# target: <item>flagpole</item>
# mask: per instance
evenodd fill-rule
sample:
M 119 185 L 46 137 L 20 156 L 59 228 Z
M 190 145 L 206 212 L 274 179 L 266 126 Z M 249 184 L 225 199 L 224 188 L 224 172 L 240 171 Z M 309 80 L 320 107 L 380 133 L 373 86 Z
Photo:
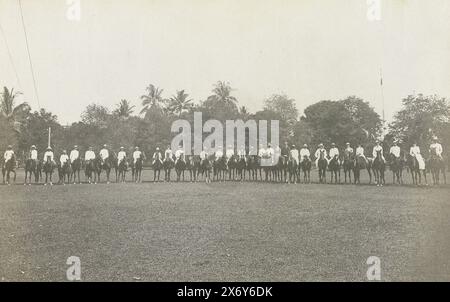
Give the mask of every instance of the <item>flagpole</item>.
M 51 147 L 51 127 L 49 127 L 48 130 L 48 147 Z

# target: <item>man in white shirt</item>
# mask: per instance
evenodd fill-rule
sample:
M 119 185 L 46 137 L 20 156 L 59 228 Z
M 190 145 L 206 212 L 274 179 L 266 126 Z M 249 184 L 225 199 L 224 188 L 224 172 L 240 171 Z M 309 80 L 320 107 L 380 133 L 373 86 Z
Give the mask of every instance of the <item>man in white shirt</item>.
M 104 144 L 102 149 L 101 149 L 99 154 L 102 161 L 103 164 L 106 160 L 107 160 L 109 156 L 109 152 L 107 148 L 107 146 L 108 145 Z
M 430 153 L 434 152 L 436 155 L 442 159 L 442 155 L 443 151 L 442 145 L 438 142 L 438 138 L 435 136 L 433 138 L 433 142 L 430 146 L 429 151 Z
M 294 144 L 293 146 L 292 144 L 290 151 L 290 158 L 294 160 L 298 166 L 299 163 L 299 152 Z
M 43 158 L 44 162 L 48 162 L 47 161 L 49 158 L 51 162 L 55 164 L 54 158 L 54 154 L 51 147 L 49 147 L 51 146 L 47 147 L 46 152 L 44 154 Z
M 79 158 L 79 154 L 78 147 L 79 146 L 75 145 L 73 150 L 70 153 L 70 154 L 69 158 L 71 163 L 72 163 L 78 159 Z
M 137 161 L 137 160 L 143 156 L 142 152 L 140 151 L 138 145 L 137 147 L 136 145 L 135 150 L 133 153 L 133 159 L 135 165 Z
M 373 150 L 372 155 L 374 159 L 377 157 L 377 153 L 380 152 L 381 152 L 381 157 L 384 162 L 386 162 L 384 157 L 383 146 L 382 148 L 381 143 L 378 139 L 376 142 L 376 144 L 373 148 Z
M 201 160 L 201 164 L 203 164 L 203 161 L 206 160 L 208 155 L 207 150 L 205 147 L 200 153 L 199 155 Z
M 38 158 L 38 153 L 36 149 L 36 146 L 34 145 L 32 145 L 30 151 L 30 159 L 36 162 L 37 162 Z
M 239 149 L 238 148 L 238 152 L 237 154 L 239 158 L 240 159 L 244 159 L 246 162 L 246 155 L 245 146 L 241 145 Z
M 334 142 L 333 144 L 332 142 L 331 147 L 329 151 L 329 155 L 330 159 L 332 159 L 336 156 L 340 157 L 339 156 L 339 150 L 336 146 Z
M 69 156 L 67 155 L 67 151 L 65 150 L 63 150 L 61 155 L 60 158 L 60 162 L 61 166 L 64 166 L 65 163 L 69 161 Z
M 88 147 L 90 148 L 85 152 L 85 161 L 87 161 L 94 160 L 96 157 L 95 152 L 94 152 L 92 147 Z
M 175 152 L 175 165 L 178 161 L 178 160 L 182 159 L 184 162 L 184 152 L 183 147 L 179 146 L 179 147 Z
M 221 147 L 219 147 L 215 153 L 215 159 L 216 161 L 223 157 L 223 152 Z
M 228 163 L 232 156 L 233 158 L 234 154 L 234 149 L 232 145 L 228 145 L 228 147 L 225 153 L 226 155 L 227 163 Z
M 166 150 L 165 151 L 164 157 L 164 161 L 173 161 L 173 153 L 171 149 L 171 147 L 172 146 L 168 145 Z
M 346 145 L 346 147 L 344 151 L 344 155 L 346 158 L 350 158 L 350 157 L 353 153 L 354 151 L 349 142 L 347 142 Z
M 310 150 L 308 149 L 308 145 L 306 144 L 304 144 L 300 151 L 300 164 L 305 158 L 306 157 L 310 158 Z
M 267 157 L 272 159 L 272 163 L 274 158 L 275 153 L 274 149 L 270 143 L 269 142 L 268 147 L 266 150 Z
M 356 149 L 355 153 L 356 157 L 362 157 L 366 160 L 365 154 L 364 153 L 364 149 L 362 145 L 363 144 L 359 144 L 357 148 Z
M 124 160 L 126 160 L 126 155 L 125 148 L 122 146 L 121 146 L 117 156 L 118 163 L 116 164 L 120 165 L 120 163 Z
M 318 148 L 315 153 L 315 163 L 317 167 L 318 165 L 318 161 L 321 155 L 322 154 L 323 154 L 323 158 L 327 159 L 326 158 L 327 156 L 327 152 L 325 148 L 324 147 L 323 143 L 320 143 L 318 146 Z
M 155 164 L 156 161 L 159 161 L 162 165 L 162 155 L 160 151 L 159 147 L 157 147 L 153 155 L 152 160 L 153 158 L 152 165 Z
M 8 145 L 7 149 L 4 154 L 4 159 L 5 163 L 12 159 L 12 158 L 14 155 L 14 151 L 12 150 L 12 146 L 10 145 Z
M 389 154 L 393 156 L 395 160 L 396 159 L 400 158 L 400 156 L 401 150 L 396 141 L 394 141 L 392 146 L 391 146 Z

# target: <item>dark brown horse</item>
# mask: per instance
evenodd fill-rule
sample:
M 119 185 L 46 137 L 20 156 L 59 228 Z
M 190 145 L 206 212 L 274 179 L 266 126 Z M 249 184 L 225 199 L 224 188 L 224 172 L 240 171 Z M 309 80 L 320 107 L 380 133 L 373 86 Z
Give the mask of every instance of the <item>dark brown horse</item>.
M 11 171 L 14 175 L 13 180 L 14 184 L 16 180 L 16 172 L 15 170 L 17 165 L 16 160 L 15 154 L 13 154 L 11 158 L 7 161 L 2 164 L 2 168 L 3 184 L 11 185 L 10 184 L 10 175 Z M 5 181 L 6 179 L 6 183 Z
M 429 165 L 431 172 L 433 180 L 433 184 L 435 185 L 439 185 L 440 183 L 440 175 L 442 172 L 443 179 L 443 183 L 446 184 L 446 179 L 445 162 L 443 158 L 439 156 L 435 153 L 435 150 L 432 150 L 430 154 Z
M 303 182 L 305 183 L 309 183 L 311 182 L 310 178 L 310 174 L 312 165 L 312 162 L 309 156 L 305 155 L 303 158 L 303 159 L 300 164 L 300 167 L 303 172 Z
M 373 169 L 375 176 L 375 181 L 378 187 L 379 186 L 383 186 L 385 183 L 385 163 L 382 157 L 382 153 L 381 150 L 377 151 L 377 155 L 373 162 Z
M 336 154 L 330 161 L 328 166 L 331 173 L 331 183 L 333 183 L 333 179 L 336 184 L 341 182 L 341 174 L 340 169 L 341 171 L 341 165 L 340 160 L 338 155 Z
M 40 182 L 39 181 L 38 160 L 30 159 L 29 157 L 25 162 L 25 176 L 24 185 L 31 185 L 31 177 L 34 175 L 35 184 L 36 183 Z

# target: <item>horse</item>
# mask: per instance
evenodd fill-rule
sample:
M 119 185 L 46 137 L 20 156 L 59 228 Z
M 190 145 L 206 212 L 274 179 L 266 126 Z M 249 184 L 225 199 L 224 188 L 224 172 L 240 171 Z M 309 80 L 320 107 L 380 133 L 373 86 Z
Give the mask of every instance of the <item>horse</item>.
M 98 163 L 97 165 L 98 160 L 96 159 L 90 159 L 92 160 L 87 160 L 85 164 L 85 175 L 89 184 L 93 183 L 95 184 L 96 182 L 98 170 Z
M 236 164 L 237 177 L 238 176 L 240 181 L 246 180 L 244 179 L 246 178 L 247 162 L 245 156 L 238 156 Z
M 255 155 L 248 155 L 247 158 L 247 168 L 249 175 L 249 179 L 253 180 L 253 181 L 257 180 L 258 174 L 258 157 Z
M 372 158 L 365 158 L 362 156 L 356 156 L 354 159 L 354 184 L 360 184 L 360 172 L 362 169 L 366 169 L 368 173 L 369 177 L 369 184 L 370 184 L 372 180 L 372 176 L 373 160 Z
M 143 168 L 143 164 L 144 158 L 141 152 L 141 155 L 136 159 L 136 163 L 132 160 L 131 168 L 132 172 L 132 180 L 138 183 L 142 182 L 141 177 L 142 172 Z
M 103 160 L 104 159 L 99 159 L 98 164 L 98 171 L 99 183 L 100 181 L 100 173 L 104 170 L 106 173 L 107 184 L 111 183 L 110 182 L 110 175 L 111 169 L 113 166 L 113 162 L 112 164 L 113 158 L 109 156 L 109 157 Z
M 210 159 L 207 157 L 201 161 L 200 168 L 198 174 L 202 173 L 202 176 L 205 175 L 205 182 L 207 183 L 211 183 L 211 175 L 213 167 L 211 159 Z
M 297 160 L 296 160 L 290 156 L 288 159 L 287 164 L 287 169 L 289 176 L 288 184 L 289 183 L 294 183 L 294 184 L 299 182 L 298 165 Z
M 189 172 L 190 178 L 190 182 L 196 182 L 197 180 L 197 171 L 199 170 L 200 166 L 200 159 L 198 156 L 194 156 L 190 155 L 192 156 L 187 156 L 186 166 L 186 170 L 190 171 Z
M 338 155 L 337 154 L 332 158 L 330 160 L 328 166 L 329 170 L 331 173 L 331 183 L 333 183 L 333 178 L 336 185 L 338 182 L 341 183 L 341 163 Z
M 375 181 L 377 186 L 383 186 L 385 183 L 385 163 L 382 157 L 382 153 L 380 149 L 377 153 L 375 158 L 373 162 L 373 169 L 375 176 Z
M 310 173 L 312 165 L 312 162 L 308 155 L 304 155 L 303 159 L 300 164 L 300 167 L 303 172 L 303 179 L 304 183 L 310 183 Z
M 154 160 L 152 164 L 152 168 L 154 173 L 153 183 L 154 181 L 155 183 L 156 177 L 158 182 L 160 181 L 160 172 L 163 167 L 163 162 L 158 158 L 154 159 Z M 156 176 L 157 174 L 157 178 Z
M 2 167 L 3 183 L 4 185 L 5 183 L 5 177 L 6 179 L 6 184 L 9 185 L 10 185 L 10 175 L 11 171 L 14 175 L 13 180 L 14 184 L 16 180 L 16 170 L 15 172 L 16 164 L 16 158 L 14 154 L 13 154 L 11 158 L 7 161 L 3 163 Z
M 319 179 L 319 183 L 326 183 L 326 172 L 328 164 L 328 162 L 324 155 L 324 153 L 320 152 L 320 155 L 318 161 L 318 167 Z
M 117 173 L 116 182 L 120 182 L 125 183 L 126 173 L 128 169 L 128 163 L 125 157 L 117 164 Z
M 25 162 L 25 176 L 24 185 L 31 185 L 31 178 L 33 174 L 36 183 L 39 182 L 38 164 L 38 160 L 33 160 L 35 159 L 28 158 Z
M 237 165 L 237 155 L 233 155 L 227 160 L 225 160 L 226 164 L 226 166 L 225 168 L 228 172 L 228 180 L 234 180 L 236 179 Z
M 390 162 L 390 170 L 392 171 L 393 177 L 393 184 L 397 183 L 398 184 L 403 184 L 403 179 L 402 175 L 403 173 L 404 159 L 401 157 L 403 156 L 397 157 L 395 155 L 391 154 L 390 157 L 391 157 Z
M 347 183 L 347 176 L 348 174 L 349 183 L 351 184 L 352 182 L 351 177 L 351 173 L 354 169 L 355 162 L 354 161 L 354 156 L 355 155 L 346 153 L 344 156 L 343 165 L 342 163 L 344 174 L 344 182 Z
M 288 168 L 288 161 L 286 156 L 280 156 L 278 159 L 275 169 L 275 180 L 277 181 L 286 182 L 287 184 L 288 180 L 287 178 Z
M 71 179 L 73 179 L 73 183 L 76 184 L 76 178 L 78 175 L 78 183 L 81 183 L 80 173 L 82 165 L 81 159 L 79 157 L 72 162 L 71 163 L 72 171 L 71 175 Z
M 59 182 L 65 185 L 65 181 L 67 177 L 67 182 L 70 183 L 71 179 L 72 172 L 72 168 L 69 160 L 67 160 L 64 164 L 59 166 L 58 169 L 59 178 Z
M 170 177 L 171 171 L 174 167 L 174 163 L 173 159 L 166 158 L 163 163 L 163 167 L 165 174 L 164 181 L 170 182 L 171 176 Z
M 407 162 L 409 170 L 411 174 L 414 186 L 415 185 L 420 185 L 422 182 L 422 174 L 424 178 L 427 185 L 426 170 L 427 169 L 420 169 L 419 163 L 416 157 L 409 155 L 408 158 Z
M 45 174 L 45 180 L 44 185 L 51 184 L 49 185 L 53 185 L 52 181 L 52 177 L 55 166 L 50 156 L 47 156 L 47 157 L 43 165 L 43 170 Z
M 181 180 L 181 175 L 182 177 L 183 182 L 185 181 L 185 177 L 184 179 L 185 174 L 184 173 L 186 169 L 186 163 L 185 158 L 184 156 L 180 156 L 180 158 L 176 161 L 175 165 L 175 169 L 177 177 L 177 182 Z
M 213 178 L 216 180 L 220 181 L 224 181 L 227 169 L 227 165 L 225 156 L 223 156 L 213 161 Z
M 444 159 L 436 154 L 435 150 L 431 150 L 433 151 L 430 154 L 429 165 L 431 172 L 434 186 L 435 185 L 439 185 L 440 183 L 440 173 L 442 172 L 444 184 L 446 184 L 446 178 L 445 163 Z

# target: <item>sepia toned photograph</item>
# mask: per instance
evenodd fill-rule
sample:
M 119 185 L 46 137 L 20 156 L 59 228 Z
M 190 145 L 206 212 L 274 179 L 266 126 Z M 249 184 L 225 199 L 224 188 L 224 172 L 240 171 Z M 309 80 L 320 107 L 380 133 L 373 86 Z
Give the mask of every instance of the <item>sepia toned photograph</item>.
M 450 0 L 383 0 L 0 0 L 0 162 L 3 176 L 0 185 L 0 282 L 186 282 L 170 293 L 174 297 L 196 297 L 204 299 L 227 296 L 276 297 L 277 287 L 253 286 L 210 288 L 208 282 L 397 282 L 450 281 L 450 100 Z

